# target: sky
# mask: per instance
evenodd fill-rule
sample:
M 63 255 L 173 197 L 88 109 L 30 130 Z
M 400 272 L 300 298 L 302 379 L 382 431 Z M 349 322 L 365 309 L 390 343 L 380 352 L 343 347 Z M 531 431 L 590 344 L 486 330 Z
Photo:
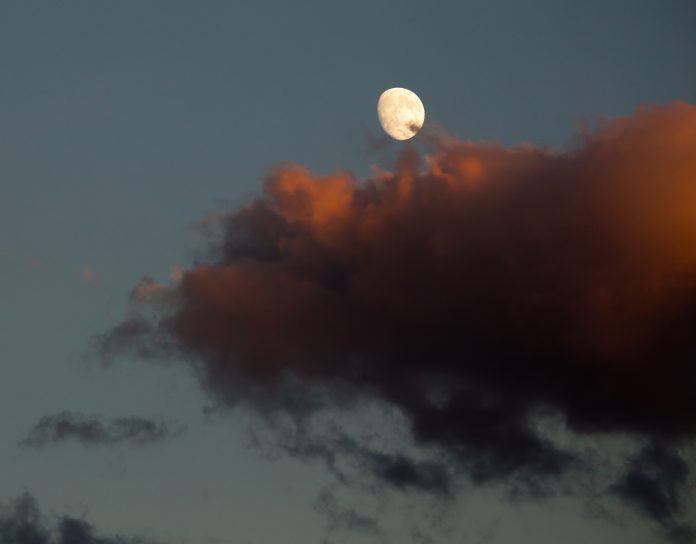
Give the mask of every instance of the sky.
M 177 544 L 416 542 L 475 544 L 692 542 L 687 523 L 696 518 L 696 505 L 683 490 L 693 464 L 694 403 L 672 409 L 661 393 L 645 415 L 639 399 L 610 388 L 626 381 L 622 361 L 646 365 L 651 373 L 655 353 L 688 352 L 692 216 L 683 209 L 686 177 L 695 172 L 696 6 L 689 0 L 470 2 L 0 2 L 0 535 L 8 544 L 27 544 L 15 530 L 19 521 L 53 544 L 96 542 L 94 534 Z M 488 387 L 517 454 L 527 445 L 534 460 L 549 454 L 543 470 L 525 461 L 499 472 L 499 449 L 472 449 L 478 435 L 461 435 L 460 426 L 479 427 L 491 417 L 486 403 L 451 413 L 455 422 L 425 416 L 419 405 L 442 388 Z M 464 353 L 485 368 L 515 376 L 514 366 L 503 361 L 619 361 L 597 396 L 597 415 L 543 363 L 518 387 L 483 371 L 450 366 Z M 613 272 L 608 286 L 626 285 L 626 304 L 595 319 L 594 307 L 535 302 L 520 293 L 536 292 L 532 269 L 554 286 L 549 298 L 566 296 L 568 283 L 584 286 L 583 269 L 569 245 Z M 425 104 L 426 126 L 414 143 L 389 142 L 377 122 L 376 100 L 386 87 L 413 89 Z M 587 473 L 528 433 L 529 422 L 509 415 L 517 410 L 538 418 L 556 442 L 603 459 Z M 432 188 L 450 175 L 475 182 L 502 171 L 503 189 L 475 198 L 453 188 L 450 200 Z M 469 248 L 492 247 L 513 263 L 510 277 L 484 280 L 471 271 L 489 260 Z M 596 213 L 612 239 L 628 255 L 638 239 L 645 253 L 601 261 L 601 239 L 582 218 Z M 532 216 L 576 230 L 565 242 L 524 236 Z M 424 258 L 411 224 L 442 242 L 442 268 L 463 274 L 464 291 L 440 268 L 439 253 Z M 366 271 L 362 293 L 351 298 L 315 298 L 313 288 L 344 296 L 344 270 Z M 467 323 L 497 346 L 459 345 L 460 330 L 441 323 Z M 678 316 L 659 322 L 685 334 L 655 332 L 652 316 L 670 314 L 661 301 L 682 300 Z M 585 351 L 554 345 L 557 323 L 573 322 L 573 338 Z M 660 481 L 656 511 L 634 491 Z M 666 390 L 694 392 L 695 382 L 664 376 Z M 373 215 L 355 215 L 344 199 L 371 200 Z M 404 194 L 424 195 L 418 206 L 403 204 Z M 440 297 L 429 286 L 452 287 L 452 297 Z M 640 394 L 645 380 L 627 379 Z M 633 217 L 654 218 L 653 230 Z M 537 346 L 550 337 L 548 353 Z

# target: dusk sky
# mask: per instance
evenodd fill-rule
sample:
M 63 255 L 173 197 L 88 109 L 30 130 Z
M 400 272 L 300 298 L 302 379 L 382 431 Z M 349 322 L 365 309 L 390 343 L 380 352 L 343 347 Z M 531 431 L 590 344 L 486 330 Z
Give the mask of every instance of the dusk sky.
M 275 544 L 586 544 L 696 544 L 696 90 L 696 3 L 690 0 L 563 0 L 283 2 L 99 2 L 0 1 L 0 544 Z M 425 104 L 425 126 L 411 141 L 392 141 L 379 125 L 376 108 L 381 91 L 395 86 L 411 89 Z

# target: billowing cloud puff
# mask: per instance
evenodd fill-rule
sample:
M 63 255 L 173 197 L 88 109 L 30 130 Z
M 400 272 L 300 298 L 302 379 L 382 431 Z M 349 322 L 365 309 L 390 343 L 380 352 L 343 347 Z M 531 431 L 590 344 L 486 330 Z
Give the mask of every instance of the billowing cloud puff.
M 525 145 L 514 148 L 437 138 L 423 160 L 413 147 L 404 147 L 393 172 L 381 172 L 363 181 L 344 173 L 319 177 L 293 164 L 276 169 L 266 179 L 264 196 L 223 218 L 223 235 L 210 261 L 182 271 L 180 282 L 167 291 L 167 303 L 125 322 L 101 340 L 109 352 L 128 346 L 142 354 L 177 355 L 193 361 L 207 390 L 224 401 L 244 401 L 258 409 L 307 413 L 363 398 L 379 399 L 401 412 L 416 443 L 443 451 L 477 482 L 514 478 L 530 481 L 556 479 L 583 460 L 540 435 L 531 419 L 543 411 L 559 414 L 573 434 L 610 433 L 641 438 L 671 449 L 692 441 L 696 429 L 696 107 L 680 102 L 663 107 L 645 107 L 630 116 L 607 122 L 581 137 L 576 148 L 560 153 Z M 678 509 L 643 509 L 644 513 L 671 528 Z M 635 479 L 623 479 L 614 490 L 623 497 L 636 491 Z M 408 481 L 426 481 L 400 466 Z

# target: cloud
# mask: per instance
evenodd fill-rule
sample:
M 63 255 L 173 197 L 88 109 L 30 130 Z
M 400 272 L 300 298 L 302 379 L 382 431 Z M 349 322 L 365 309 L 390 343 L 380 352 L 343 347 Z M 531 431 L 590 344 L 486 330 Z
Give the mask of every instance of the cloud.
M 319 430 L 302 421 L 299 426 L 282 429 L 275 428 L 277 440 L 265 445 L 266 450 L 275 448 L 300 459 L 322 461 L 341 483 L 358 482 L 361 475 L 367 475 L 376 480 L 382 485 L 401 491 L 426 492 L 447 500 L 454 495 L 454 480 L 453 475 L 444 462 L 436 460 L 416 460 L 400 452 L 386 451 L 370 446 L 367 438 L 357 439 L 335 425 Z M 260 444 L 259 435 L 254 434 L 256 446 Z
M 210 260 L 182 271 L 180 282 L 163 293 L 166 303 L 137 312 L 99 340 L 104 353 L 126 352 L 191 360 L 205 388 L 223 404 L 244 404 L 264 413 L 289 413 L 298 418 L 374 398 L 402 414 L 415 444 L 447 455 L 452 466 L 465 471 L 474 483 L 513 482 L 541 491 L 588 462 L 581 453 L 568 451 L 541 433 L 535 422 L 547 413 L 560 415 L 569 432 L 579 436 L 606 434 L 678 444 L 693 441 L 696 431 L 696 182 L 696 107 L 677 101 L 664 107 L 648 106 L 579 135 L 576 147 L 567 151 L 473 143 L 435 134 L 424 137 L 430 151 L 422 158 L 413 146 L 404 145 L 393 172 L 382 171 L 363 181 L 344 173 L 318 176 L 295 164 L 278 167 L 266 179 L 264 196 L 221 219 L 222 237 L 211 239 Z M 427 482 L 399 463 L 381 471 L 385 479 L 400 473 L 404 481 Z M 644 515 L 663 523 L 656 510 L 642 508 Z
M 688 487 L 689 467 L 685 460 L 674 449 L 659 443 L 654 442 L 647 445 L 629 461 L 628 470 L 610 489 L 638 512 L 648 516 L 661 524 L 670 538 L 676 542 L 691 542 L 696 536 L 693 527 L 675 521 L 678 515 L 683 513 L 684 505 L 683 500 Z
M 329 533 L 342 530 L 361 533 L 373 536 L 379 535 L 381 531 L 377 522 L 373 517 L 361 514 L 351 507 L 345 507 L 341 506 L 333 493 L 329 489 L 325 489 L 319 495 L 314 505 L 314 510 L 323 515 L 327 518 L 328 525 L 327 530 Z
M 85 267 L 80 270 L 80 275 L 83 280 L 87 282 L 91 282 L 95 280 L 96 278 L 96 272 L 91 268 L 89 267 Z
M 26 493 L 16 499 L 4 505 L 0 505 L 0 541 L 4 544 L 145 544 L 150 541 L 138 538 L 128 538 L 120 536 L 108 537 L 100 536 L 94 527 L 86 521 L 68 516 L 61 516 L 55 525 L 50 525 L 42 515 L 35 499 L 30 495 Z
M 131 293 L 131 298 L 138 300 L 142 300 L 150 298 L 155 298 L 160 295 L 165 294 L 172 288 L 168 286 L 157 282 L 153 279 L 149 277 L 144 277 L 139 284 L 134 287 Z
M 392 455 L 375 452 L 370 452 L 367 456 L 367 461 L 375 475 L 399 489 L 417 489 L 445 495 L 450 493 L 451 482 L 447 469 L 443 465 L 428 461 L 416 462 L 403 455 Z
M 28 447 L 41 448 L 69 441 L 76 441 L 86 445 L 103 445 L 121 443 L 127 443 L 143 445 L 164 441 L 179 433 L 180 429 L 174 427 L 170 424 L 139 417 L 118 418 L 108 421 L 104 421 L 99 417 L 85 415 L 64 411 L 57 414 L 42 417 L 30 431 L 21 444 Z
M 173 283 L 177 283 L 182 280 L 184 270 L 180 266 L 176 265 L 174 265 L 170 267 L 169 277 L 170 279 Z

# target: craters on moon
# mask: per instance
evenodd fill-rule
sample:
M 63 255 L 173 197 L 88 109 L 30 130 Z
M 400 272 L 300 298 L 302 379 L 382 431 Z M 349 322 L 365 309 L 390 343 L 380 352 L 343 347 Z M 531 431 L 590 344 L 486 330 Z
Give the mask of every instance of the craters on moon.
M 384 131 L 396 140 L 407 140 L 416 135 L 423 126 L 425 114 L 423 104 L 417 95 L 408 89 L 395 87 L 384 91 L 378 100 L 377 109 L 379 121 Z

